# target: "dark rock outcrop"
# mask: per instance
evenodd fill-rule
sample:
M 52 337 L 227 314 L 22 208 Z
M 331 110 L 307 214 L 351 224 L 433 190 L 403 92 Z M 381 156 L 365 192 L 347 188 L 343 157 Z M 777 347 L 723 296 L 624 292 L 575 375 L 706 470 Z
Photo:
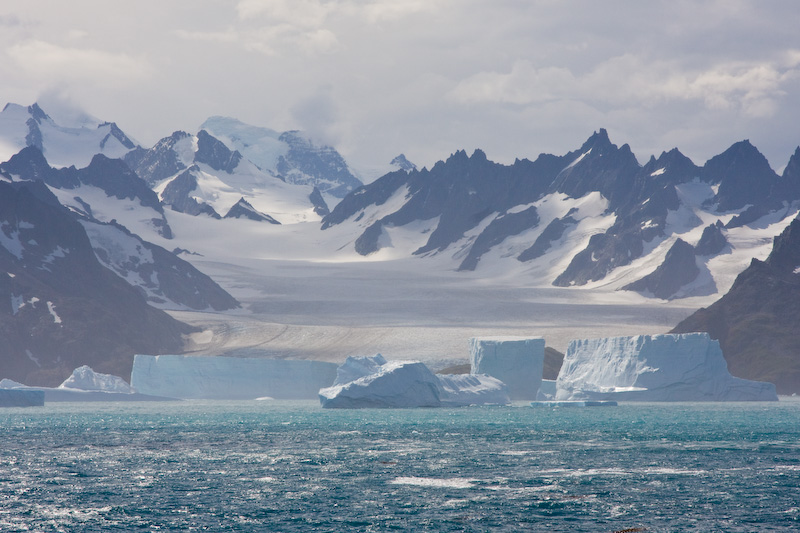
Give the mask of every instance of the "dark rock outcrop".
M 666 255 L 663 263 L 653 272 L 634 282 L 623 287 L 622 290 L 629 290 L 639 292 L 649 292 L 654 296 L 661 299 L 670 299 L 684 286 L 695 280 L 700 272 L 696 263 L 694 247 L 679 238 L 675 242 Z
M 197 135 L 197 150 L 194 157 L 195 163 L 203 163 L 209 165 L 212 169 L 225 172 L 231 174 L 243 158 L 238 151 L 232 151 L 223 143 L 209 134 L 204 130 L 200 130 Z
M 728 241 L 722 231 L 724 226 L 719 220 L 715 224 L 711 224 L 705 228 L 700 239 L 695 247 L 695 254 L 699 256 L 710 256 L 720 254 L 728 245 Z
M 734 376 L 775 383 L 779 394 L 800 393 L 800 336 L 796 335 L 800 327 L 800 275 L 796 272 L 800 264 L 800 219 L 795 219 L 774 242 L 773 249 L 766 261 L 753 260 L 748 268 L 737 277 L 729 292 L 711 306 L 699 310 L 673 328 L 673 333 L 696 332 L 708 332 L 713 339 L 719 340 L 730 371 Z
M 175 149 L 177 144 L 191 136 L 187 132 L 177 131 L 170 136 L 162 139 L 149 149 L 139 147 L 127 153 L 123 159 L 130 168 L 134 171 L 152 187 L 159 182 L 178 173 L 188 167 L 180 159 Z
M 553 219 L 537 238 L 532 245 L 521 253 L 517 258 L 520 262 L 526 262 L 542 256 L 549 250 L 553 242 L 561 239 L 566 230 L 571 226 L 578 222 L 569 215 L 562 218 Z
M 280 135 L 279 140 L 287 144 L 289 149 L 286 155 L 280 157 L 277 166 L 277 171 L 287 182 L 315 186 L 321 191 L 335 197 L 342 198 L 363 184 L 351 173 L 347 164 L 340 154 L 333 148 L 329 146 L 317 147 L 299 132 L 295 131 L 289 131 Z
M 309 196 L 309 200 L 310 200 L 314 208 L 314 212 L 319 216 L 324 218 L 330 214 L 330 210 L 322 195 L 320 190 L 315 186 Z
M 202 214 L 217 219 L 222 218 L 210 204 L 196 200 L 191 193 L 196 189 L 198 185 L 195 173 L 199 169 L 194 165 L 169 182 L 162 192 L 161 198 L 164 204 L 170 206 L 173 210 L 195 216 Z
M 160 353 L 181 351 L 183 343 L 182 335 L 192 332 L 192 328 L 149 306 L 139 291 L 99 263 L 84 229 L 71 213 L 62 207 L 41 181 L 0 183 L 0 298 L 6 305 L 0 307 L 0 333 L 3 339 L 0 354 L 4 376 L 31 385 L 57 386 L 77 367 L 86 363 L 101 372 L 129 376 L 134 353 Z
M 223 218 L 244 218 L 260 222 L 267 222 L 273 224 L 281 224 L 272 217 L 255 209 L 252 205 L 243 198 L 241 198 L 237 203 L 233 205 Z

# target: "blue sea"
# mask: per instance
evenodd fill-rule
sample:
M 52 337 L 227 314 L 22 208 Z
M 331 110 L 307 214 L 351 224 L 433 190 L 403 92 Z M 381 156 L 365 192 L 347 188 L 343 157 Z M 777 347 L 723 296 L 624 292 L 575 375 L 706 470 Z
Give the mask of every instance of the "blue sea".
M 400 410 L 322 410 L 316 402 L 218 402 L 49 404 L 41 408 L 0 409 L 0 531 L 554 531 L 559 532 L 800 531 L 800 402 L 701 404 L 622 404 L 617 407 L 572 408 L 527 406 Z

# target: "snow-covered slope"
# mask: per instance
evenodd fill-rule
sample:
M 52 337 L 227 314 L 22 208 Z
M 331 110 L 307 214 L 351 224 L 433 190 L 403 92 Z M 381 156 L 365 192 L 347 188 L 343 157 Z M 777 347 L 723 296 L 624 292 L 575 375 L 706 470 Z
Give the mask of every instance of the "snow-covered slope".
M 126 155 L 125 160 L 141 177 L 151 185 L 165 205 L 176 211 L 193 215 L 203 215 L 219 218 L 226 214 L 243 199 L 255 210 L 282 224 L 321 219 L 310 197 L 314 191 L 314 185 L 287 183 L 268 170 L 263 170 L 236 150 L 231 150 L 221 141 L 203 129 L 196 136 L 177 131 L 149 149 L 138 149 Z
M 316 145 L 309 137 L 298 131 L 292 131 L 280 133 L 268 128 L 252 126 L 232 118 L 216 116 L 210 118 L 200 127 L 224 143 L 232 150 L 236 150 L 262 170 L 276 176 L 280 176 L 286 182 L 317 187 L 321 192 L 340 199 L 359 186 L 361 182 L 354 176 L 345 160 L 333 147 Z
M 136 147 L 136 143 L 129 137 L 113 122 L 102 122 L 86 116 L 79 124 L 59 125 L 36 104 L 26 107 L 9 102 L 0 113 L 0 161 L 5 161 L 26 146 L 34 146 L 44 153 L 51 165 L 59 168 L 73 165 L 80 168 L 87 166 L 96 154 L 101 154 L 117 159 Z
M 800 185 L 799 165 L 790 163 L 781 177 L 771 170 L 765 158 L 748 142 L 743 140 L 699 168 L 675 148 L 641 166 L 627 145 L 619 147 L 611 143 L 605 130 L 598 131 L 576 150 L 563 156 L 541 155 L 536 161 L 518 160 L 510 166 L 493 163 L 479 150 L 471 156 L 459 151 L 429 170 L 390 173 L 346 196 L 323 221 L 323 230 L 343 225 L 358 235 L 353 244 L 354 251 L 366 257 L 386 254 L 400 242 L 417 244 L 411 253 L 424 258 L 447 256 L 452 269 L 475 272 L 478 277 L 516 276 L 526 284 L 635 290 L 647 296 L 668 299 L 711 295 L 726 290 L 752 257 L 763 258 L 769 251 L 769 239 L 780 232 L 797 213 Z

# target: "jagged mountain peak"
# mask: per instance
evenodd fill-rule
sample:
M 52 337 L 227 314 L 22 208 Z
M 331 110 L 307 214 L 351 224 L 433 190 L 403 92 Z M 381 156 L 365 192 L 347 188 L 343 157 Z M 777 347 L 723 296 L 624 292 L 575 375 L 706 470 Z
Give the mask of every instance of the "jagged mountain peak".
M 72 166 L 83 167 L 87 165 L 95 153 L 102 153 L 114 158 L 121 157 L 136 147 L 136 143 L 113 122 L 101 122 L 79 111 L 62 112 L 65 123 L 59 123 L 49 115 L 36 103 L 27 107 L 8 103 L 0 114 L 0 161 L 5 161 L 26 146 L 34 146 L 41 150 L 51 165 L 60 168 Z
M 26 176 L 26 179 L 44 180 L 46 175 L 52 170 L 41 150 L 35 146 L 27 146 L 11 157 L 7 162 L 0 164 L 0 173 L 12 176 Z
M 742 208 L 748 205 L 762 204 L 767 201 L 776 186 L 779 178 L 770 166 L 765 156 L 747 140 L 736 142 L 722 153 L 709 159 L 702 169 L 701 175 L 706 182 L 720 185 L 714 200 L 717 204 L 720 211 L 728 211 Z
M 607 131 L 605 128 L 601 128 L 594 132 L 584 143 L 580 148 L 580 152 L 584 152 L 591 149 L 601 149 L 609 147 L 617 148 L 611 141 Z
M 195 162 L 207 164 L 215 170 L 227 172 L 228 174 L 232 173 L 242 159 L 242 155 L 236 150 L 231 150 L 222 142 L 214 137 L 204 130 L 200 130 L 197 135 L 197 150 L 194 158 Z
M 405 155 L 401 153 L 390 161 L 390 166 L 396 167 L 400 169 L 408 172 L 413 170 L 417 170 L 416 165 L 407 159 Z
M 790 272 L 794 273 L 800 265 L 800 218 L 795 218 L 785 229 L 782 234 L 774 238 L 772 251 L 765 261 L 768 265 L 786 273 Z

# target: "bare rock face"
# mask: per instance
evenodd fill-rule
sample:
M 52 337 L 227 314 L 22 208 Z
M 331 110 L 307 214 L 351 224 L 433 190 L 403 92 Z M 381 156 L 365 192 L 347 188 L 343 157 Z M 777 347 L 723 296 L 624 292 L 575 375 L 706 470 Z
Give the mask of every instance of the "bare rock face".
M 659 299 L 670 299 L 684 286 L 695 280 L 700 272 L 696 264 L 694 248 L 679 237 L 667 253 L 664 262 L 653 272 L 635 282 L 624 286 L 622 290 L 628 290 L 640 292 L 648 292 Z
M 7 304 L 0 307 L 0 333 L 3 339 L 0 354 L 4 376 L 31 385 L 57 386 L 77 367 L 86 364 L 101 371 L 125 377 L 129 376 L 134 353 L 158 353 L 166 350 L 179 351 L 183 345 L 182 335 L 192 332 L 191 327 L 148 305 L 141 293 L 99 262 L 84 228 L 58 201 L 41 181 L 12 183 L 0 182 L 0 273 L 0 300 Z

